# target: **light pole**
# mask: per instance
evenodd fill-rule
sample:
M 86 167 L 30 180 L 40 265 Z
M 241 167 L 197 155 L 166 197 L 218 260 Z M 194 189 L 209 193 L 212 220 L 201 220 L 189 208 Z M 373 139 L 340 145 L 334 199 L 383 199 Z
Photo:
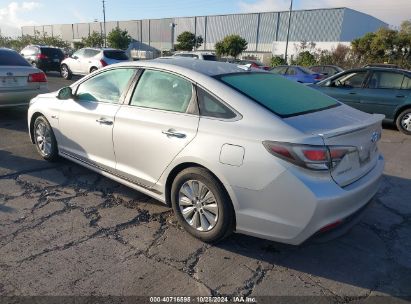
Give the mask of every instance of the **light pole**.
M 289 36 L 291 20 L 292 8 L 293 4 L 293 0 L 291 0 L 289 14 L 288 23 L 287 32 L 286 41 L 285 56 L 285 60 L 287 64 L 288 62 L 288 50 Z
M 104 47 L 108 46 L 107 45 L 106 40 L 106 23 L 105 8 L 105 0 L 102 0 L 103 8 L 103 19 L 104 35 Z

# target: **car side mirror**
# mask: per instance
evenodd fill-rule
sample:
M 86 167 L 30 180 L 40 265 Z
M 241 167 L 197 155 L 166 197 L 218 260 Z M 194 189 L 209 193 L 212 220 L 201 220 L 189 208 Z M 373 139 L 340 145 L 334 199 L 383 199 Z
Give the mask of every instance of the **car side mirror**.
M 73 98 L 73 94 L 72 89 L 71 87 L 65 87 L 59 90 L 57 98 L 61 100 L 65 100 Z
M 78 59 L 78 57 L 74 55 L 73 55 L 70 57 L 76 60 Z

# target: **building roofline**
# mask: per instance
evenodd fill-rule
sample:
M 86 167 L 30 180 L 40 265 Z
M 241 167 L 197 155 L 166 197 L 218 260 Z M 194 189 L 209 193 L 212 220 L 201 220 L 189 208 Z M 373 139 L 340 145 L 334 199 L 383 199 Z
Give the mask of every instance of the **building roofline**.
M 133 21 L 156 20 L 172 19 L 187 18 L 193 18 L 216 17 L 230 16 L 239 15 L 254 15 L 266 13 L 286 13 L 290 10 L 283 10 L 281 11 L 271 11 L 249 12 L 232 13 L 226 14 L 205 15 L 187 16 L 168 17 L 158 18 L 132 19 L 126 20 L 107 20 L 106 23 L 113 22 L 126 22 Z M 335 7 L 331 8 L 321 8 L 305 9 L 293 10 L 292 12 L 314 11 L 335 10 L 340 10 L 349 9 L 356 12 L 363 14 L 368 15 L 374 18 L 378 19 L 378 18 L 363 12 L 352 9 L 348 7 Z M 98 21 L 96 22 L 92 21 L 87 22 L 66 23 L 56 24 L 51 24 L 35 25 L 21 26 L 26 27 L 49 26 L 58 25 L 67 25 L 82 24 L 103 23 L 103 21 Z

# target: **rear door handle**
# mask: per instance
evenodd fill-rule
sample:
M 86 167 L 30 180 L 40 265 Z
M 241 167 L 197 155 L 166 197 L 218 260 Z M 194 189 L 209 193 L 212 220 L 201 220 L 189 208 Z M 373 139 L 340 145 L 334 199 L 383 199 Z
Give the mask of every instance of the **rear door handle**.
M 396 95 L 397 98 L 405 98 L 405 95 Z
M 352 95 L 356 95 L 358 93 L 354 92 L 351 92 L 348 94 Z
M 112 125 L 113 123 L 113 121 L 108 120 L 105 118 L 99 118 L 101 119 L 97 119 L 96 122 L 98 122 L 100 124 L 108 125 Z
M 169 137 L 184 138 L 186 137 L 186 134 L 182 133 L 176 132 L 176 130 L 172 129 L 170 129 L 166 131 L 163 131 L 161 132 Z

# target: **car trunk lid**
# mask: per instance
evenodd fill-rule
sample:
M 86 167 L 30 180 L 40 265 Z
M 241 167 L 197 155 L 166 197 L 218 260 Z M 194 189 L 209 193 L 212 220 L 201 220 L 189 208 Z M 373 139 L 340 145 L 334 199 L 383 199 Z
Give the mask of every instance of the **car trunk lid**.
M 9 91 L 28 90 L 37 89 L 40 87 L 40 83 L 32 82 L 28 82 L 28 75 L 41 72 L 41 71 L 29 66 L 2 66 L 0 69 L 0 91 Z
M 344 105 L 339 107 L 286 119 L 287 122 L 304 133 L 321 136 L 326 146 L 331 147 L 353 147 L 340 161 L 330 168 L 330 172 L 331 176 L 336 183 L 342 187 L 349 185 L 359 179 L 370 171 L 376 165 L 379 156 L 377 143 L 381 136 L 382 129 L 381 124 L 384 116 L 377 114 L 369 114 L 359 111 Z

